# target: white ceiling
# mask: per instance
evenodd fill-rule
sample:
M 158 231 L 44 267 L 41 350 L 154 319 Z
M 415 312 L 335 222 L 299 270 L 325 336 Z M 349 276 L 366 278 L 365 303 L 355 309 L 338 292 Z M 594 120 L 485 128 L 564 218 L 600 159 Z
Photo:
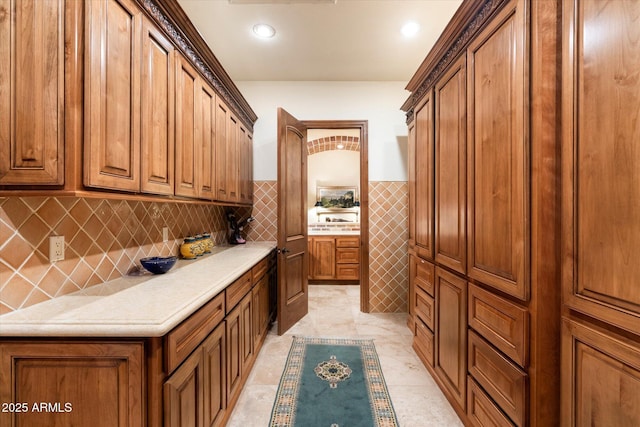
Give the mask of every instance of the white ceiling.
M 459 0 L 230 0 L 177 0 L 233 80 L 322 81 L 409 81 L 461 3 Z M 257 39 L 252 32 L 252 27 L 258 23 L 267 23 L 276 28 L 276 37 L 266 40 Z M 407 21 L 416 21 L 421 27 L 417 36 L 409 40 L 402 36 L 400 29 Z

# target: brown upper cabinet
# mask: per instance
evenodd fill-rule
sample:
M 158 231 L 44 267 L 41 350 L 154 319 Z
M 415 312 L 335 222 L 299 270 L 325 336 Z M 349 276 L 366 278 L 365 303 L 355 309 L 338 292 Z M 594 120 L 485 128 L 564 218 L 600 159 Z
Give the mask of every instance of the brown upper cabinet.
M 133 0 L 105 0 L 86 2 L 85 7 L 86 33 L 85 81 L 84 150 L 85 159 L 84 180 L 85 186 L 118 190 L 135 191 L 140 190 L 140 85 L 142 13 Z
M 65 41 L 64 36 L 64 1 L 7 0 L 2 2 L 4 16 L 0 21 L 0 55 L 3 59 L 0 63 L 0 166 L 0 185 L 62 185 L 64 181 L 64 115 L 65 111 L 64 96 L 65 83 L 64 78 Z
M 11 77 L 0 81 L 0 140 L 8 142 L 0 147 L 0 192 L 25 195 L 47 188 L 70 195 L 102 190 L 165 196 L 176 196 L 245 205 L 252 203 L 252 126 L 257 118 L 193 25 L 181 12 L 177 1 L 99 0 L 88 2 L 2 0 L 8 19 L 0 20 L 0 50 L 9 60 L 0 64 L 0 74 Z M 219 113 L 220 105 L 224 110 L 223 119 Z
M 143 19 L 142 37 L 141 108 L 141 192 L 170 195 L 174 192 L 174 157 L 175 135 L 174 101 L 175 97 L 175 51 L 173 46 L 165 36 L 148 19 Z

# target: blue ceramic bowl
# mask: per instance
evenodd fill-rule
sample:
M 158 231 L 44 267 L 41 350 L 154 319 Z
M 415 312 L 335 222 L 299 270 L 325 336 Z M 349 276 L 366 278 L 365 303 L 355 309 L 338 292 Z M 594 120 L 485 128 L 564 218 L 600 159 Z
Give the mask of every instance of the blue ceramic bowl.
M 163 274 L 170 270 L 175 264 L 177 260 L 177 256 L 171 256 L 169 257 L 151 257 L 141 258 L 140 262 L 144 268 L 154 274 Z

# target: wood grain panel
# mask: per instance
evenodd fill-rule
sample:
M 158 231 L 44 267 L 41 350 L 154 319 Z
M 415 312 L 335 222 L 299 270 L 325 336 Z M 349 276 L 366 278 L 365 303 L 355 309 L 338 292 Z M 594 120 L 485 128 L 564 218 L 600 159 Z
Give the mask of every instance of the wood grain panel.
M 144 369 L 143 342 L 57 342 L 3 342 L 0 346 L 0 366 L 3 376 L 0 386 L 0 402 L 29 402 L 28 412 L 0 412 L 0 424 L 4 426 L 31 427 L 68 426 L 74 425 L 83 426 L 88 425 L 100 427 L 141 427 L 145 425 L 143 375 Z M 32 404 L 41 402 L 60 403 L 60 411 L 32 411 Z
M 0 65 L 0 117 L 0 142 L 0 184 L 59 185 L 64 184 L 64 108 L 64 1 L 5 0 L 0 3 L 3 16 L 0 20 L 0 55 L 3 59 Z
M 84 143 L 85 163 L 84 180 L 86 186 L 131 191 L 139 191 L 140 185 L 140 79 L 142 14 L 133 0 L 105 0 L 88 2 L 85 6 L 87 30 L 86 34 L 85 79 L 85 136 Z
M 339 280 L 358 280 L 360 277 L 360 264 L 336 264 L 336 274 L 335 278 Z
M 202 351 L 197 351 L 192 354 L 169 378 L 164 385 L 164 415 L 166 427 L 187 427 L 200 426 L 204 425 L 204 372 L 202 360 Z
M 416 257 L 416 275 L 415 282 L 416 286 L 422 289 L 430 295 L 435 296 L 435 265 L 418 257 Z
M 336 236 L 335 239 L 337 248 L 359 248 L 360 246 L 360 238 L 357 236 Z
M 479 427 L 507 427 L 514 426 L 513 422 L 509 419 L 473 379 L 469 375 L 467 384 L 468 388 L 468 392 L 467 415 L 471 425 Z
M 640 425 L 640 344 L 599 328 L 565 319 L 563 323 L 562 336 L 562 416 L 563 426 L 611 426 L 630 427 Z
M 435 370 L 445 387 L 464 412 L 465 409 L 466 397 L 467 349 L 467 281 L 437 266 L 435 278 L 436 323 L 435 338 Z
M 337 264 L 354 263 L 360 263 L 360 248 L 341 248 L 337 247 L 335 251 L 335 261 Z
M 434 299 L 421 289 L 417 288 L 415 291 L 415 313 L 429 329 L 434 330 L 435 320 L 435 303 Z
M 240 123 L 234 114 L 230 113 L 228 117 L 228 125 L 226 157 L 226 174 L 228 197 L 227 201 L 239 202 L 239 141 Z
M 330 279 L 335 278 L 336 270 L 336 265 L 335 239 L 332 237 L 321 237 L 315 236 L 310 239 L 312 249 L 310 254 L 311 258 L 312 271 L 311 276 L 313 280 Z
M 416 109 L 415 128 L 416 145 L 415 150 L 416 161 L 415 208 L 415 241 L 417 254 L 426 260 L 432 260 L 434 255 L 434 211 L 434 143 L 433 92 L 430 91 Z
M 463 56 L 456 61 L 448 72 L 436 83 L 435 90 L 435 259 L 438 263 L 449 267 L 462 274 L 466 274 L 466 115 L 466 58 Z
M 240 304 L 241 310 L 242 349 L 242 374 L 246 379 L 255 355 L 254 351 L 253 332 L 253 299 L 250 291 L 243 299 Z
M 241 307 L 237 306 L 232 312 L 228 314 L 225 321 L 226 329 L 226 345 L 227 369 L 226 373 L 227 389 L 227 402 L 232 402 L 239 394 L 241 390 L 242 378 L 243 350 L 242 349 L 243 341 L 241 319 Z
M 227 176 L 227 141 L 229 129 L 229 118 L 230 112 L 229 108 L 219 96 L 217 99 L 216 118 L 215 116 L 216 129 L 215 136 L 216 140 L 215 149 L 215 157 L 216 161 L 215 166 L 216 194 L 215 200 L 226 201 L 229 196 L 226 174 Z
M 199 110 L 199 77 L 195 70 L 184 57 L 178 55 L 176 77 L 176 93 L 175 106 L 176 110 L 175 167 L 176 180 L 175 185 L 175 195 L 197 198 L 198 194 L 198 172 L 200 167 L 201 149 L 199 145 L 199 130 L 197 126 L 199 121 L 197 118 Z
M 224 324 L 220 324 L 206 339 L 202 344 L 203 359 L 204 417 L 204 426 L 221 426 L 227 408 L 226 393 L 226 341 L 225 328 Z
M 468 316 L 470 326 L 477 332 L 521 366 L 526 367 L 528 360 L 529 336 L 529 316 L 527 310 L 516 305 L 475 285 L 469 284 L 469 291 Z
M 250 291 L 253 284 L 252 279 L 252 274 L 251 270 L 249 270 L 227 287 L 225 291 L 226 299 L 226 308 L 227 314 L 243 299 L 246 294 Z
M 416 351 L 418 355 L 427 366 L 432 367 L 434 362 L 434 336 L 431 330 L 418 318 L 415 319 L 415 329 L 414 334 L 413 347 Z
M 527 123 L 525 119 L 526 96 L 528 89 L 524 64 L 526 56 L 526 31 L 524 21 L 525 7 L 516 7 L 517 1 L 511 1 L 471 44 L 467 52 L 468 82 L 468 168 L 468 250 L 469 276 L 522 300 L 529 299 L 528 256 L 528 216 L 529 184 Z
M 640 137 L 640 79 L 636 76 L 640 65 L 640 4 L 632 1 L 590 1 L 566 2 L 564 10 L 564 28 L 563 86 L 566 90 L 563 107 L 563 120 L 573 125 L 563 126 L 563 243 L 563 285 L 565 301 L 569 306 L 640 335 L 640 265 L 637 261 L 637 251 L 640 246 Z
M 526 424 L 527 396 L 527 374 L 499 353 L 478 335 L 474 331 L 469 331 L 469 351 L 468 360 L 469 372 L 473 377 L 484 389 L 517 426 L 522 426 Z
M 197 132 L 196 143 L 199 148 L 200 156 L 198 163 L 198 180 L 197 184 L 198 192 L 198 197 L 202 199 L 213 200 L 215 195 L 215 175 L 214 171 L 215 161 L 215 129 L 216 97 L 215 92 L 201 79 L 199 79 L 198 94 L 198 106 L 196 109 L 198 123 L 196 125 Z
M 140 100 L 141 110 L 141 191 L 149 193 L 170 195 L 174 194 L 174 180 L 175 118 L 174 114 L 175 100 L 175 59 L 173 45 L 146 17 L 143 21 L 143 27 L 141 85 L 141 96 Z
M 166 340 L 167 346 L 167 372 L 172 372 L 211 332 L 224 318 L 225 312 L 225 302 L 224 293 L 220 293 L 196 312 L 167 334 Z

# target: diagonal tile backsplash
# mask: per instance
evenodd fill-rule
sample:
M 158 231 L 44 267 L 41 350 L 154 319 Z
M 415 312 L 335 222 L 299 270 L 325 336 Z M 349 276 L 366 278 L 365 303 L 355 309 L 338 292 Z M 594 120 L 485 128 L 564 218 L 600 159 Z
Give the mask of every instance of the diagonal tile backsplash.
M 146 256 L 159 256 L 177 255 L 183 237 L 209 231 L 217 245 L 227 241 L 227 224 L 224 207 L 190 203 L 133 201 L 70 197 L 2 197 L 0 201 L 0 314 L 29 306 L 36 303 L 123 276 L 138 264 L 139 259 Z M 49 263 L 49 235 L 63 235 L 65 239 L 65 260 Z M 163 243 L 162 230 L 166 225 L 170 239 Z

